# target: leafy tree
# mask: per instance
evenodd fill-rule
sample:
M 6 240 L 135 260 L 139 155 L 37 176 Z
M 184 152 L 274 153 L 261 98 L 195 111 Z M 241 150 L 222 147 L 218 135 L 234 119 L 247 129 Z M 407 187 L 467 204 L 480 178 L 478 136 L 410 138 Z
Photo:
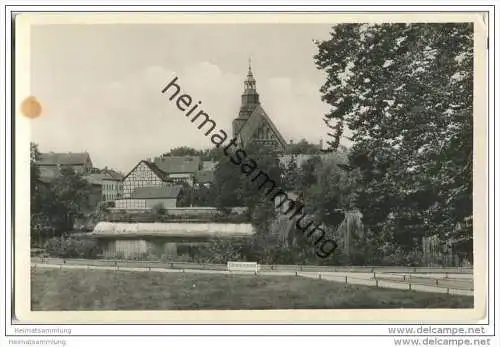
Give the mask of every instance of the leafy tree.
M 281 166 L 282 174 L 282 188 L 286 191 L 297 191 L 299 188 L 299 169 L 297 164 L 296 155 L 292 154 L 289 162 Z
M 295 143 L 291 143 L 287 145 L 287 152 L 290 154 L 319 154 L 321 153 L 319 145 L 310 143 L 306 140 L 302 138 L 299 142 Z
M 325 117 L 332 139 L 328 144 L 335 151 L 346 127 L 352 131 L 353 147 L 350 156 L 350 169 L 360 169 L 361 176 L 356 203 L 363 213 L 364 221 L 374 232 L 387 234 L 384 238 L 393 241 L 406 252 L 420 245 L 421 236 L 436 234 L 443 240 L 458 238 L 457 225 L 472 216 L 472 145 L 473 27 L 471 23 L 406 23 L 386 24 L 340 24 L 332 28 L 330 40 L 318 42 L 318 54 L 314 57 L 318 68 L 327 72 L 327 80 L 321 89 L 323 100 L 331 105 L 332 109 Z M 472 240 L 472 231 L 469 227 L 460 238 Z
M 213 206 L 213 197 L 211 194 L 211 189 L 202 185 L 201 185 L 193 189 L 193 206 L 200 206 L 202 207 Z
M 193 190 L 194 188 L 189 185 L 188 183 L 184 182 L 181 185 L 182 188 L 178 197 L 177 204 L 178 207 L 188 207 L 192 206 L 194 197 Z
M 241 171 L 239 167 L 235 165 L 226 157 L 221 160 L 214 173 L 214 182 L 210 189 L 211 190 L 214 201 L 216 207 L 222 209 L 237 206 L 243 206 L 243 202 L 241 198 Z
M 316 183 L 309 187 L 306 191 L 305 195 L 307 208 L 318 217 L 320 221 L 331 227 L 336 228 L 344 220 L 344 211 L 348 210 L 355 209 L 356 196 L 356 189 L 358 185 L 359 173 L 355 171 L 347 172 L 338 165 L 343 163 L 337 157 L 333 157 L 322 162 L 318 165 L 314 174 Z
M 40 157 L 40 153 L 38 149 L 38 145 L 34 143 L 30 143 L 30 171 L 31 193 L 31 213 L 36 213 L 40 212 L 41 206 L 40 189 L 44 189 L 40 187 L 42 183 L 40 180 L 40 171 L 37 162 Z
M 201 155 L 201 151 L 198 150 L 187 146 L 179 146 L 181 147 L 176 147 L 171 149 L 170 151 L 165 153 L 161 155 L 162 159 L 163 157 L 176 156 L 197 156 Z
M 214 182 L 210 189 L 217 207 L 223 210 L 236 206 L 244 206 L 248 207 L 251 222 L 256 230 L 256 235 L 247 248 L 248 255 L 253 259 L 263 259 L 269 256 L 269 250 L 272 245 L 271 239 L 276 236 L 271 235 L 271 224 L 275 217 L 275 211 L 274 202 L 270 199 L 273 193 L 267 193 L 272 184 L 268 183 L 264 184 L 266 179 L 264 175 L 268 175 L 269 179 L 274 181 L 276 189 L 281 187 L 281 170 L 277 154 L 260 145 L 252 144 L 245 148 L 247 156 L 241 164 L 248 163 L 252 160 L 257 164 L 256 168 L 250 173 L 242 172 L 242 165 L 237 165 L 230 161 L 230 157 L 226 157 L 221 160 L 215 171 Z
M 222 148 L 218 148 L 214 147 L 215 148 L 205 149 L 201 151 L 201 156 L 202 160 L 210 161 L 214 161 L 218 162 L 219 161 L 225 157 L 225 155 Z
M 40 158 L 40 154 L 37 143 L 30 143 L 30 214 L 31 244 L 37 246 L 41 246 L 46 238 L 53 236 L 54 232 L 54 228 L 50 221 L 50 216 L 49 212 L 53 204 L 52 195 L 48 185 L 40 179 L 40 171 L 37 162 Z
M 304 162 L 300 168 L 299 173 L 297 179 L 297 183 L 300 191 L 303 191 L 309 187 L 317 183 L 317 170 L 321 164 L 321 160 L 319 156 L 313 156 L 313 157 Z
M 151 212 L 155 215 L 157 216 L 164 215 L 166 212 L 166 210 L 163 203 L 157 203 L 151 208 Z
M 62 167 L 59 174 L 51 183 L 50 192 L 44 202 L 48 204 L 46 212 L 49 216 L 51 223 L 55 228 L 57 233 L 63 233 L 72 230 L 75 218 L 83 216 L 86 211 L 89 211 L 90 206 L 89 202 L 91 186 L 81 175 L 77 173 L 70 167 Z

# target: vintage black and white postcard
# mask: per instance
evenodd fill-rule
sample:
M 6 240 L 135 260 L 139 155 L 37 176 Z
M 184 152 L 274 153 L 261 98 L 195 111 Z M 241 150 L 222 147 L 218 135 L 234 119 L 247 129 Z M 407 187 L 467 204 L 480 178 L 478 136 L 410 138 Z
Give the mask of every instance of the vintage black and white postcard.
M 487 93 L 486 64 L 488 16 L 478 13 L 402 13 L 330 14 L 244 13 L 58 14 L 21 14 L 16 17 L 15 76 L 15 229 L 14 233 L 15 315 L 19 321 L 98 323 L 140 322 L 311 323 L 362 322 L 469 322 L 485 317 L 487 301 Z

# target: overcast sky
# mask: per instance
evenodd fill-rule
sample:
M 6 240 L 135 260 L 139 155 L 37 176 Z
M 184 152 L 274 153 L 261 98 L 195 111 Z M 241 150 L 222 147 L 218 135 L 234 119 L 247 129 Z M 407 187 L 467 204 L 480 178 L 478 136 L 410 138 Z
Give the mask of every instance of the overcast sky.
M 330 25 L 318 24 L 188 24 L 160 25 L 127 24 L 104 24 L 100 25 L 55 25 L 33 26 L 31 33 L 31 93 L 39 99 L 43 106 L 43 115 L 32 122 L 32 141 L 38 143 L 41 151 L 75 152 L 88 151 L 96 167 L 108 166 L 127 173 L 141 159 L 158 156 L 173 147 L 185 145 L 197 148 L 208 148 L 212 143 L 185 118 L 183 113 L 160 92 L 172 76 L 178 76 L 180 86 L 196 100 L 202 101 L 202 107 L 217 123 L 217 127 L 231 132 L 231 121 L 237 116 L 250 55 L 262 105 L 287 141 L 305 138 L 309 141 L 318 143 L 328 132 L 321 118 L 330 108 L 321 101 L 319 89 L 326 79 L 324 73 L 316 69 L 313 59 L 316 49 L 312 39 L 320 40 L 329 38 Z

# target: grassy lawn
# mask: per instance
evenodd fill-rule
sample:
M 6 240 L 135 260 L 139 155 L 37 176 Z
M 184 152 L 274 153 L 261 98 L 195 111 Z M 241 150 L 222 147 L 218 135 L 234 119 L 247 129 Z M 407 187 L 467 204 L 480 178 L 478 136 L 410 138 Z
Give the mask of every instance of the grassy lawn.
M 458 296 L 421 292 L 415 292 L 344 284 L 320 280 L 297 277 L 171 273 L 152 273 L 73 269 L 37 269 L 31 270 L 31 310 L 161 310 L 184 309 L 281 309 L 370 308 L 473 308 L 473 297 Z

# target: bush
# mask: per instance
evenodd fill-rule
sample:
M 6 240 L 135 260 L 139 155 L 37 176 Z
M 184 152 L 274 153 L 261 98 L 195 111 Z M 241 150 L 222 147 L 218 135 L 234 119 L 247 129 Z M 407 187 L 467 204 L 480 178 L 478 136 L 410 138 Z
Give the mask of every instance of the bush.
M 155 204 L 151 209 L 151 212 L 155 215 L 164 215 L 166 212 L 166 210 L 163 204 L 164 203 L 157 203 L 159 204 Z
M 422 252 L 416 250 L 410 251 L 404 251 L 400 248 L 396 248 L 391 254 L 385 256 L 382 261 L 382 265 L 389 266 L 395 265 L 400 266 L 407 266 L 414 267 L 423 265 L 423 259 L 424 257 Z
M 48 240 L 45 245 L 45 248 L 50 257 L 67 258 L 77 258 L 96 259 L 100 254 L 100 249 L 97 243 L 97 241 L 88 239 L 81 239 L 73 237 L 55 237 Z

